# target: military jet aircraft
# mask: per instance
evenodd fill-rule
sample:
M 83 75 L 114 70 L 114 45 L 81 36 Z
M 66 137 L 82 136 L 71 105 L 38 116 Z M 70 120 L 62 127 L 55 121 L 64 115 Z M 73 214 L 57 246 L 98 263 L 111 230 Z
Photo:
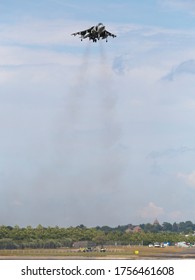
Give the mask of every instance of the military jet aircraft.
M 107 42 L 107 38 L 110 36 L 114 38 L 116 35 L 111 33 L 106 30 L 104 25 L 101 23 L 99 23 L 99 24 L 88 29 L 71 34 L 72 35 L 76 36 L 77 35 L 81 35 L 81 42 L 84 39 L 88 38 L 94 42 L 98 42 L 96 41 L 102 39 L 106 39 L 106 43 Z

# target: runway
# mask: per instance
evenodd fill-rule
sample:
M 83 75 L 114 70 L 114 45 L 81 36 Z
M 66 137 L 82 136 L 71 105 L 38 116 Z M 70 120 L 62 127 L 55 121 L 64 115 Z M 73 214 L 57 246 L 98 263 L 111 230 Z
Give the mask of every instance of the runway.
M 54 250 L 52 253 L 52 250 L 45 252 L 41 250 L 38 254 L 38 251 L 33 253 L 31 249 L 31 254 L 27 252 L 22 253 L 18 254 L 14 254 L 13 249 L 11 254 L 0 254 L 0 260 L 64 260 L 62 259 L 71 260 L 153 260 L 170 260 L 195 259 L 195 248 L 177 248 L 173 247 L 173 249 L 169 248 L 168 252 L 166 249 L 154 249 L 152 250 L 144 248 L 139 248 L 139 255 L 134 254 L 134 248 L 130 248 L 130 252 L 114 252 L 108 251 L 105 255 L 104 253 L 96 254 L 91 253 L 73 254 L 67 254 L 66 249 L 65 251 L 59 250 L 61 251 Z

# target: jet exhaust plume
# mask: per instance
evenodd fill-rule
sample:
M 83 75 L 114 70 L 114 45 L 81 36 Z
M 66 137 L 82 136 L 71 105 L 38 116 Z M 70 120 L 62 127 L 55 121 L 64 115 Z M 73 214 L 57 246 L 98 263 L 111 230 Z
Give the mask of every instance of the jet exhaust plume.
M 122 130 L 117 118 L 117 94 L 114 89 L 112 85 L 112 74 L 108 66 L 108 61 L 107 54 L 105 50 L 105 46 L 100 42 L 99 47 L 99 64 L 98 87 L 100 94 L 101 103 L 100 104 L 100 116 L 101 128 L 100 143 L 102 151 L 102 161 L 99 172 L 99 184 L 107 190 L 110 195 L 114 192 L 120 189 L 121 180 L 122 172 L 121 166 L 122 160 L 119 146 Z
M 95 217 L 94 224 L 98 224 L 107 223 L 109 216 L 109 221 L 114 222 L 117 212 L 115 210 L 112 195 L 120 192 L 121 188 L 124 163 L 124 156 L 120 149 L 119 144 L 122 132 L 120 124 L 117 118 L 117 94 L 112 85 L 112 75 L 108 65 L 108 58 L 103 45 L 102 46 L 100 41 L 98 52 L 98 60 L 91 60 L 91 43 L 87 45 L 79 66 L 78 71 L 73 77 L 72 87 L 67 86 L 67 91 L 64 97 L 64 104 L 60 104 L 60 108 L 56 119 L 53 124 L 51 139 L 48 148 L 43 149 L 47 159 L 39 162 L 34 176 L 34 180 L 28 183 L 28 192 L 23 194 L 26 205 L 26 213 L 29 219 L 29 224 L 36 220 L 38 224 L 71 226 L 81 224 L 90 225 L 91 216 Z M 109 209 L 107 216 L 104 214 Z M 46 210 L 50 208 L 50 213 Z M 40 155 L 45 159 L 44 155 Z M 34 208 L 36 204 L 36 212 Z
M 86 93 L 88 82 L 87 75 L 89 66 L 90 48 L 91 47 L 89 41 L 88 43 L 81 59 L 81 63 L 79 66 L 78 72 L 75 76 L 75 79 L 73 79 L 73 84 L 70 91 L 68 92 L 66 108 L 67 112 L 67 116 L 69 119 L 70 123 L 74 124 L 78 121 L 79 115 L 81 112 L 82 114 L 81 109 L 84 97 Z

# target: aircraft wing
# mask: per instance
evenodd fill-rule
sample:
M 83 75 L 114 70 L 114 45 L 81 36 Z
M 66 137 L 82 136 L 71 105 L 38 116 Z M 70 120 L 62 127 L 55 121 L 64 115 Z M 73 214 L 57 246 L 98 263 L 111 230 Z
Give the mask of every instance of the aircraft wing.
M 105 33 L 106 37 L 110 36 L 114 38 L 115 36 L 116 38 L 116 35 L 112 33 L 108 32 L 110 31 L 105 30 Z
M 90 35 L 92 28 L 93 30 L 94 26 L 90 28 L 85 30 L 81 31 L 71 34 L 72 35 L 76 36 L 77 35 L 85 36 L 88 32 Z

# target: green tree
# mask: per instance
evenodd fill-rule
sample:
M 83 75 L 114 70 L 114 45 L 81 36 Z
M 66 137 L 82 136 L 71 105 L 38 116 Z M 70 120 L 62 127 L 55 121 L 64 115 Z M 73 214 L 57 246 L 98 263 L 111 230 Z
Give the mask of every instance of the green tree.
M 93 237 L 92 241 L 96 243 L 98 245 L 104 245 L 106 243 L 107 239 L 107 238 L 106 234 L 102 231 L 97 231 L 95 236 Z
M 186 221 L 185 224 L 185 233 L 192 233 L 194 230 L 194 226 L 192 222 L 190 221 Z
M 173 227 L 171 223 L 165 222 L 162 224 L 162 230 L 165 231 L 172 231 Z
M 174 232 L 178 232 L 179 231 L 179 227 L 177 223 L 175 221 L 172 226 L 172 231 Z

